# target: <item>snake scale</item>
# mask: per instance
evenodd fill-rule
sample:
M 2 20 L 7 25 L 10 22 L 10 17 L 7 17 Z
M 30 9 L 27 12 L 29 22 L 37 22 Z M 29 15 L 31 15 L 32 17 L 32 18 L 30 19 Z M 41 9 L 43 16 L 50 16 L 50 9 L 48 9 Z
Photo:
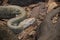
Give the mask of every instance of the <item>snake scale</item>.
M 0 19 L 4 19 L 3 18 L 5 19 L 15 17 L 17 15 L 21 14 L 21 15 L 25 15 L 27 13 L 23 10 L 24 9 L 18 6 L 14 6 L 8 5 L 10 6 L 0 6 Z M 25 14 L 22 14 L 23 12 Z M 20 14 L 20 12 L 21 12 L 21 13 Z
M 7 22 L 7 26 L 14 31 L 18 30 L 19 32 L 20 28 L 19 26 L 18 28 L 19 23 L 25 19 L 27 18 L 27 14 L 25 10 L 24 9 L 24 8 L 17 6 L 13 5 L 10 5 L 6 6 L 0 6 L 0 18 L 5 19 L 10 18 Z M 16 30 L 13 30 L 14 29 Z
M 37 39 L 39 40 L 57 40 L 58 36 L 57 38 L 57 32 L 58 28 L 57 30 L 56 28 L 53 24 L 51 20 L 51 18 L 55 16 L 56 14 L 60 12 L 60 7 L 57 8 L 53 10 L 49 13 L 47 15 L 43 22 L 39 25 L 37 31 L 38 35 Z M 39 38 L 40 39 L 38 39 L 38 38 Z

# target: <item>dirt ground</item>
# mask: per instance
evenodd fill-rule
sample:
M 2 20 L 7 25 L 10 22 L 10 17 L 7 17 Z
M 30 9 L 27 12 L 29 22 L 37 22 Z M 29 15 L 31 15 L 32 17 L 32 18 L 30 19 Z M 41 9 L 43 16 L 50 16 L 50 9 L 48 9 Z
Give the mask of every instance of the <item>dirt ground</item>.
M 14 34 L 7 26 L 7 23 L 8 19 L 0 19 L 0 35 L 1 37 L 0 38 L 2 40 L 2 39 L 5 40 L 37 40 L 36 36 L 37 37 L 36 29 L 41 22 L 43 21 L 47 14 L 48 6 L 47 8 L 47 3 L 43 2 L 37 2 L 39 3 L 32 4 L 28 6 L 24 6 L 23 8 L 24 8 L 28 15 L 27 16 L 28 18 L 33 17 L 37 18 L 36 19 L 36 22 L 32 25 L 28 27 L 30 28 L 25 29 L 25 30 L 18 34 Z M 12 5 L 6 2 L 9 0 L 2 1 L 3 0 L 0 0 L 3 2 L 0 3 L 0 5 L 4 5 L 2 6 L 7 5 Z M 56 21 L 58 17 L 57 15 L 59 14 L 57 14 L 52 21 L 54 24 L 58 21 Z M 1 36 L 2 35 L 4 34 L 6 36 Z M 5 31 L 6 31 L 6 32 L 5 33 Z M 5 37 L 6 37 L 6 38 L 5 39 Z

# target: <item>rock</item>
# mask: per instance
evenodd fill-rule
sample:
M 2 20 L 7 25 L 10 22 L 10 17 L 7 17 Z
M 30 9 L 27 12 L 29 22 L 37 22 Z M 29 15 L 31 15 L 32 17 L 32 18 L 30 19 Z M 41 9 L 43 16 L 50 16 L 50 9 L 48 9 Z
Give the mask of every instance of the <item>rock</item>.
M 13 5 L 19 5 L 19 6 L 27 6 L 32 4 L 35 4 L 35 3 L 41 2 L 42 0 L 8 0 L 8 3 Z M 44 1 L 44 0 L 43 1 Z

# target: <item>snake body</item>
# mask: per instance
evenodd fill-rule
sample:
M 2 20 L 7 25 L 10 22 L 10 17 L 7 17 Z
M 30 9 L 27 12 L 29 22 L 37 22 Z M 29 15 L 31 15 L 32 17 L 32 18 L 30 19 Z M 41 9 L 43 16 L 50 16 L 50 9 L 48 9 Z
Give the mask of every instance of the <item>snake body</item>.
M 0 18 L 12 18 L 8 20 L 7 25 L 9 28 L 17 32 L 16 30 L 18 30 L 19 32 L 20 28 L 18 26 L 20 22 L 27 18 L 27 15 L 25 10 L 21 7 L 13 5 L 14 6 L 11 5 L 7 5 L 9 6 L 0 6 Z M 17 15 L 19 16 L 16 16 Z
M 10 5 L 6 6 L 0 6 L 0 10 L 1 8 L 0 13 L 0 18 L 4 18 L 2 19 L 6 18 L 4 19 L 8 18 L 12 18 L 7 21 L 7 26 L 15 33 L 19 33 L 30 25 L 34 23 L 35 22 L 35 18 L 31 18 L 25 19 L 27 18 L 27 14 L 25 10 L 21 7 L 13 5 Z M 1 15 L 1 13 L 2 13 L 2 14 Z M 16 17 L 16 15 L 17 15 L 17 16 Z
M 8 27 L 14 31 L 12 32 L 19 33 L 20 31 L 21 29 L 22 31 L 22 28 L 17 26 L 19 25 L 19 23 L 28 17 L 27 16 L 27 15 L 24 9 L 22 8 L 18 8 L 20 14 L 18 14 L 20 15 L 16 17 L 11 19 L 7 22 Z M 16 7 L 16 9 L 17 9 L 17 8 Z
M 15 6 L 10 5 L 8 6 L 0 6 L 0 20 L 2 18 L 3 19 L 15 17 L 17 15 L 21 14 L 20 11 L 21 9 L 24 13 L 25 12 L 21 7 L 17 6 L 13 5 Z
M 19 33 L 29 26 L 35 22 L 35 18 L 30 18 L 26 19 L 27 17 L 27 15 L 24 9 L 23 8 L 18 8 L 20 9 L 20 13 L 19 16 L 16 17 L 11 19 L 7 22 L 8 27 L 15 33 Z
M 49 13 L 47 15 L 45 19 L 39 26 L 37 30 L 39 39 L 37 40 L 54 40 L 56 38 L 56 34 L 57 35 L 55 30 L 56 30 L 54 26 L 53 25 L 52 21 L 51 20 L 52 17 L 56 15 L 56 14 L 60 12 L 60 7 L 58 8 L 57 8 L 53 10 Z M 40 35 L 39 36 L 39 34 L 40 34 Z

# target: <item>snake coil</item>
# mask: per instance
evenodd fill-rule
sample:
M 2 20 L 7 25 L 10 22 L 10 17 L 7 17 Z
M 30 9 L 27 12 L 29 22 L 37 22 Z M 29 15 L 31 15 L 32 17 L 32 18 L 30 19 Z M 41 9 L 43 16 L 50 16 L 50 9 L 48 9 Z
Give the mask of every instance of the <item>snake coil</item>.
M 26 11 L 21 7 L 17 6 L 13 5 L 15 6 L 11 5 L 7 5 L 9 6 L 0 6 L 0 18 L 4 18 L 4 19 L 8 18 L 12 18 L 8 20 L 7 25 L 7 26 L 15 32 L 17 33 L 20 32 L 20 28 L 21 30 L 20 26 L 18 26 L 20 22 L 27 18 L 27 16 Z M 17 15 L 19 16 L 16 16 Z

